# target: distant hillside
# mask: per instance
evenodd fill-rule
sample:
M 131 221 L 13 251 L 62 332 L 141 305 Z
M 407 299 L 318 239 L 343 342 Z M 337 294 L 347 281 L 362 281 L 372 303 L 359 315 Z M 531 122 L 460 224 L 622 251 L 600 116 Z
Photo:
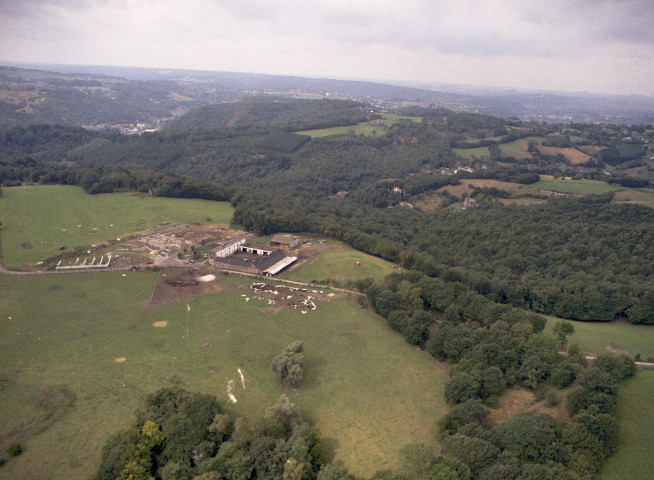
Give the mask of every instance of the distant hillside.
M 322 128 L 344 125 L 353 125 L 369 119 L 376 118 L 370 107 L 358 102 L 339 100 L 300 100 L 283 98 L 257 97 L 249 99 L 244 99 L 234 102 L 205 106 L 192 111 L 167 123 L 166 128 L 171 129 L 212 128 L 223 128 L 247 126 L 262 124 L 284 124 L 287 130 L 296 130 Z
M 376 82 L 247 73 L 125 67 L 30 64 L 19 64 L 21 68 L 0 66 L 0 125 L 26 125 L 45 122 L 72 125 L 125 124 L 144 123 L 146 128 L 156 128 L 170 119 L 202 106 L 234 100 L 242 97 L 268 95 L 290 98 L 331 98 L 353 100 L 392 110 L 406 106 L 439 107 L 457 111 L 548 122 L 604 122 L 634 124 L 654 124 L 654 98 L 639 96 L 614 96 L 579 93 L 531 92 L 474 87 L 434 85 L 431 89 L 385 84 Z

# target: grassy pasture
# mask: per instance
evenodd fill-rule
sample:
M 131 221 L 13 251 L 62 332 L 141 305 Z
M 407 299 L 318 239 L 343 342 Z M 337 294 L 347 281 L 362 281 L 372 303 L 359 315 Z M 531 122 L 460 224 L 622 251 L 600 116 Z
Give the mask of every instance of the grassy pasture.
M 541 175 L 541 180 L 531 185 L 532 188 L 554 191 L 563 193 L 580 194 L 600 194 L 623 189 L 623 187 L 610 185 L 604 182 L 600 181 L 583 179 L 579 180 L 565 179 L 556 179 L 546 176 Z
M 333 279 L 344 282 L 372 277 L 376 281 L 380 281 L 395 270 L 395 265 L 385 260 L 353 249 L 339 242 L 329 240 L 322 245 L 327 244 L 327 248 L 297 267 L 283 273 L 280 277 L 299 281 L 308 282 L 315 280 Z
M 614 197 L 613 202 L 618 203 L 636 203 L 645 205 L 654 208 L 654 192 L 643 189 L 634 189 L 626 188 L 616 192 Z
M 629 379 L 621 384 L 618 393 L 619 398 L 616 413 L 619 424 L 618 434 L 619 442 L 617 452 L 607 460 L 602 469 L 601 476 L 602 480 L 637 480 L 651 477 L 654 466 L 654 458 L 651 454 L 651 448 L 654 443 L 654 405 L 651 400 L 654 396 L 654 370 L 640 370 L 634 378 Z
M 453 151 L 457 154 L 462 156 L 471 157 L 486 157 L 491 156 L 489 152 L 488 147 L 478 147 L 474 148 L 454 148 Z M 514 152 L 519 153 L 525 152 L 528 150 L 523 146 L 514 140 L 513 142 L 509 142 L 498 145 L 501 151 L 505 153 L 510 154 Z
M 415 122 L 420 122 L 423 117 L 413 117 L 390 114 L 383 114 L 383 119 L 377 120 L 378 125 L 371 125 L 371 122 L 363 122 L 355 125 L 331 127 L 330 128 L 318 129 L 294 132 L 300 134 L 308 135 L 313 138 L 317 138 L 334 135 L 346 135 L 353 131 L 356 135 L 375 136 L 380 136 L 385 134 L 385 128 L 404 120 Z
M 547 147 L 538 145 L 537 149 L 543 153 L 543 154 L 553 156 L 560 154 L 567 158 L 573 165 L 577 164 L 584 163 L 591 159 L 589 155 L 581 151 L 574 148 L 568 147 L 564 148 L 554 147 Z
M 3 261 L 8 268 L 21 268 L 58 253 L 61 245 L 71 248 L 115 238 L 167 222 L 229 224 L 234 210 L 228 203 L 193 199 L 155 198 L 123 193 L 91 195 L 87 194 L 79 187 L 57 185 L 6 187 L 0 200 L 2 215 L 1 237 Z M 27 244 L 32 248 L 25 248 L 21 246 Z
M 0 477 L 30 479 L 86 479 L 97 467 L 101 447 L 110 434 L 131 423 L 146 394 L 174 383 L 194 391 L 214 394 L 225 405 L 227 380 L 234 379 L 238 403 L 224 406 L 228 413 L 255 421 L 284 391 L 268 368 L 272 358 L 294 339 L 305 341 L 305 379 L 300 389 L 285 392 L 322 431 L 328 456 L 344 461 L 353 472 L 366 477 L 377 468 L 390 468 L 396 463 L 398 450 L 408 442 L 421 441 L 435 446 L 435 421 L 448 411 L 443 399 L 443 385 L 447 378 L 424 351 L 418 351 L 377 317 L 345 297 L 317 302 L 317 310 L 304 315 L 293 309 L 274 311 L 264 302 L 250 297 L 249 282 L 240 277 L 222 277 L 214 287 L 215 294 L 189 300 L 189 336 L 186 340 L 187 301 L 170 303 L 149 311 L 142 302 L 149 298 L 158 277 L 156 273 L 104 272 L 80 274 L 28 276 L 0 276 L 0 373 L 0 438 L 7 440 L 11 434 L 24 433 L 25 452 L 2 467 Z M 47 429 L 37 430 L 45 415 L 44 395 L 59 414 Z M 72 392 L 76 398 L 73 406 L 65 406 L 58 391 Z M 239 368 L 245 373 L 245 389 L 240 385 Z M 165 328 L 154 328 L 153 322 L 169 322 Z
M 643 359 L 654 356 L 654 327 L 646 325 L 636 325 L 623 322 L 587 322 L 571 321 L 575 329 L 575 333 L 570 338 L 572 343 L 577 342 L 582 350 L 591 354 L 600 354 L 609 352 L 607 348 L 610 344 L 622 349 L 627 349 L 632 358 L 639 353 Z M 546 330 L 550 331 L 559 319 L 555 317 L 548 317 Z

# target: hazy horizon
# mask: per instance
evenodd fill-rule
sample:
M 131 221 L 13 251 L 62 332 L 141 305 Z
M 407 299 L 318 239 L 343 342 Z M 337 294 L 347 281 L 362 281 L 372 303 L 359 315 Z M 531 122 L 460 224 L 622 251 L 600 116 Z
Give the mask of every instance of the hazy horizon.
M 532 1 L 431 2 L 412 0 L 403 3 L 363 0 L 357 3 L 340 0 L 306 2 L 253 0 L 231 1 L 188 0 L 182 4 L 168 0 L 151 4 L 127 0 L 7 0 L 0 5 L 0 62 L 108 66 L 215 71 L 368 81 L 393 84 L 452 85 L 537 91 L 654 96 L 654 11 L 648 1 L 583 0 L 542 2 Z

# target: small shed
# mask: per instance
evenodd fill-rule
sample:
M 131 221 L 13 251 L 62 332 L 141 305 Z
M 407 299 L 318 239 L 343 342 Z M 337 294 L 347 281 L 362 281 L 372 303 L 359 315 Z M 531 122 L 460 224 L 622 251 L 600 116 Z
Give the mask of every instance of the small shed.
M 296 237 L 289 235 L 274 235 L 270 241 L 270 245 L 274 247 L 281 248 L 287 250 L 291 250 L 299 245 L 299 241 L 298 237 Z

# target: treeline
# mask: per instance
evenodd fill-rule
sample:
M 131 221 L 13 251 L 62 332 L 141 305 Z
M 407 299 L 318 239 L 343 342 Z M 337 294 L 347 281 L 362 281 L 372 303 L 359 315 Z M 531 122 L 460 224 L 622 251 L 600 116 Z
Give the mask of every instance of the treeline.
M 100 468 L 93 479 L 98 480 L 128 479 L 133 480 L 163 479 L 168 480 L 242 480 L 255 479 L 324 480 L 335 479 L 354 480 L 341 464 L 326 464 L 322 453 L 320 432 L 303 420 L 300 410 L 283 395 L 276 405 L 266 409 L 265 415 L 250 429 L 243 418 L 233 418 L 225 414 L 215 398 L 209 395 L 193 394 L 179 388 L 165 388 L 147 397 L 144 410 L 138 413 L 136 424 L 115 434 L 107 441 L 102 451 Z
M 227 186 L 165 171 L 148 169 L 139 165 L 121 165 L 90 168 L 78 168 L 60 164 L 42 162 L 28 157 L 23 159 L 0 158 L 0 185 L 15 186 L 26 183 L 35 184 L 50 184 L 79 185 L 88 193 L 93 194 L 126 191 L 134 191 L 164 197 L 195 198 L 220 201 L 228 201 L 234 193 L 233 189 Z
M 387 319 L 389 325 L 403 334 L 409 343 L 424 346 L 433 357 L 451 362 L 450 378 L 445 387 L 445 399 L 454 405 L 450 413 L 439 421 L 442 438 L 442 452 L 448 459 L 437 458 L 427 446 L 414 445 L 403 449 L 403 456 L 413 459 L 413 471 L 406 465 L 397 471 L 378 472 L 372 479 L 452 478 L 457 479 L 516 479 L 533 478 L 596 479 L 603 460 L 614 452 L 617 446 L 617 422 L 613 415 L 617 402 L 617 386 L 619 381 L 635 374 L 635 363 L 627 357 L 601 356 L 587 369 L 584 354 L 574 345 L 566 356 L 558 353 L 567 336 L 575 331 L 570 324 L 559 322 L 554 329 L 557 337 L 542 333 L 546 318 L 517 308 L 492 302 L 459 283 L 430 278 L 418 272 L 389 274 L 382 285 L 363 280 L 357 285 L 364 290 L 375 311 Z M 569 422 L 558 421 L 546 414 L 524 413 L 509 419 L 494 430 L 489 426 L 487 406 L 497 409 L 500 396 L 509 385 L 520 385 L 533 391 L 548 408 L 556 405 L 564 395 L 559 389 L 574 385 L 567 394 L 566 407 L 572 418 Z M 443 312 L 436 324 L 434 311 Z

